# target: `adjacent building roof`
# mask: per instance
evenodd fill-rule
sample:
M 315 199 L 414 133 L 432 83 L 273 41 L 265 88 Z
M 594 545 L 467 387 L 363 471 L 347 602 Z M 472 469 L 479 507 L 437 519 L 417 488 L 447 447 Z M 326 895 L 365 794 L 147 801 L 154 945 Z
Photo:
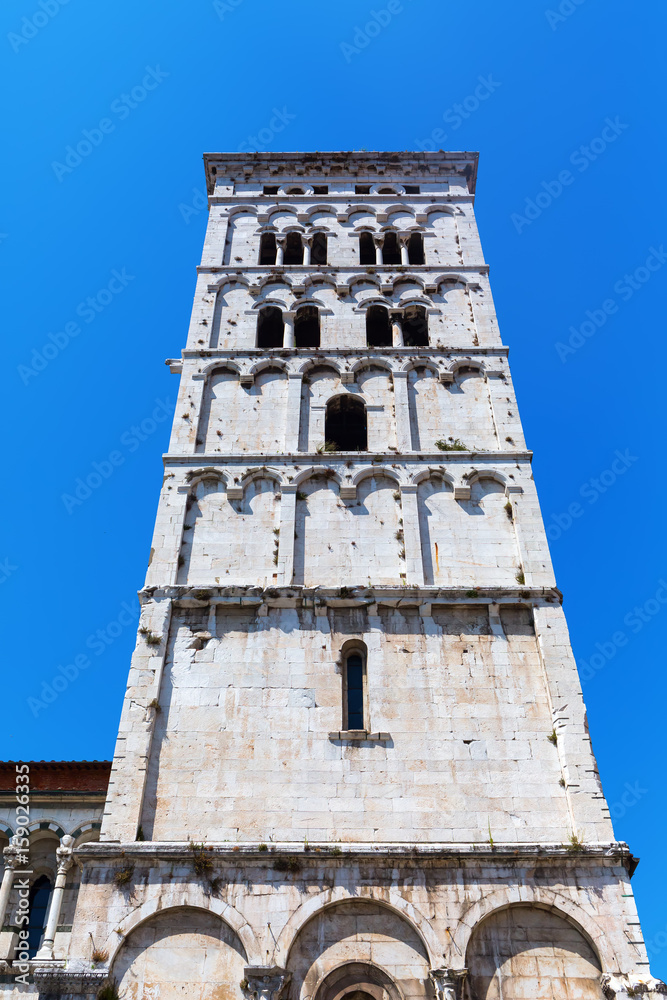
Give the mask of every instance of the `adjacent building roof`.
M 30 792 L 45 791 L 77 791 L 106 793 L 111 767 L 111 761 L 0 761 L 0 792 L 16 791 L 17 767 L 22 769 L 20 773 L 29 775 L 29 788 Z M 26 765 L 30 771 L 25 771 Z

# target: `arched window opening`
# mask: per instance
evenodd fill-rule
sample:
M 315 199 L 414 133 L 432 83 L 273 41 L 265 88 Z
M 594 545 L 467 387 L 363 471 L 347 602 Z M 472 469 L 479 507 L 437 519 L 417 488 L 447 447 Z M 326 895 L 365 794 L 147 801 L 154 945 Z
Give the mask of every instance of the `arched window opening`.
M 315 265 L 323 265 L 327 263 L 327 236 L 323 233 L 316 233 L 312 239 L 311 252 L 311 263 Z
M 268 349 L 278 348 L 283 346 L 284 323 L 281 310 L 278 307 L 272 306 L 261 309 L 258 316 L 257 333 L 257 348 Z
M 325 441 L 333 445 L 335 451 L 367 451 L 367 421 L 365 403 L 354 395 L 342 395 L 332 398 L 327 405 L 325 423 Z
M 371 265 L 376 264 L 376 249 L 372 234 L 369 232 L 362 232 L 359 237 L 360 253 L 360 264 Z
M 30 890 L 29 897 L 28 948 L 30 957 L 34 959 L 40 947 L 46 923 L 48 905 L 52 890 L 51 882 L 46 875 L 42 875 L 35 881 Z
M 285 244 L 284 265 L 299 265 L 303 263 L 303 246 L 300 233 L 295 232 L 289 232 L 287 236 Z
M 289 195 L 304 195 L 304 189 L 300 187 L 289 187 L 286 192 Z
M 320 344 L 320 335 L 319 312 L 317 308 L 313 306 L 302 306 L 296 313 L 294 325 L 295 345 L 298 348 L 319 348 Z
M 397 194 L 396 190 L 392 187 L 383 187 L 378 189 L 378 194 Z
M 260 242 L 260 257 L 259 261 L 260 265 L 274 265 L 276 261 L 276 243 L 275 234 L 271 232 L 267 232 L 262 234 Z
M 392 347 L 392 330 L 387 307 L 375 305 L 368 308 L 366 312 L 366 323 L 367 345 L 375 347 Z
M 425 264 L 423 237 L 421 233 L 413 232 L 410 237 L 408 243 L 408 251 L 409 263 L 415 265 L 421 265 Z
M 401 265 L 401 256 L 400 249 L 396 233 L 394 231 L 385 233 L 382 250 L 383 264 L 388 265 Z
M 429 342 L 428 337 L 428 326 L 426 310 L 423 306 L 415 305 L 405 307 L 402 327 L 403 331 L 403 338 L 404 346 L 409 347 L 423 347 L 428 346 Z
M 355 650 L 348 654 L 345 661 L 344 682 L 343 717 L 343 730 L 362 730 L 366 729 L 364 708 L 365 694 L 365 667 L 364 658 L 361 651 Z

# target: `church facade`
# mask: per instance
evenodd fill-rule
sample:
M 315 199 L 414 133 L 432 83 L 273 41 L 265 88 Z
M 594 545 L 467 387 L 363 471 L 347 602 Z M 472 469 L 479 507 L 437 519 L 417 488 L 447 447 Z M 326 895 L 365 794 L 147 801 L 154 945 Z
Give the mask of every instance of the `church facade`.
M 33 994 L 155 1000 L 528 1000 L 621 998 L 666 992 L 651 975 L 629 880 L 636 864 L 627 846 L 615 839 L 588 733 L 584 703 L 553 571 L 504 345 L 500 336 L 474 214 L 476 153 L 206 154 L 210 215 L 185 351 L 168 365 L 181 379 L 130 675 L 99 833 L 61 837 L 57 865 L 77 870 L 76 906 L 59 938 L 61 896 L 54 885 L 41 944 L 30 958 Z M 11 897 L 6 894 L 4 990 L 11 990 Z

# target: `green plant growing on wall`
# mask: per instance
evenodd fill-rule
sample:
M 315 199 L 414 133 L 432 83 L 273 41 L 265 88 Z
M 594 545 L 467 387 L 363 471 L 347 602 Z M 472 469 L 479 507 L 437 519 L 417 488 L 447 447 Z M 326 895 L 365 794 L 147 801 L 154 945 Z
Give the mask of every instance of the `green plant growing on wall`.
M 466 445 L 458 438 L 449 437 L 447 441 L 442 440 L 438 440 L 434 443 L 438 449 L 444 452 L 461 451 L 467 451 L 468 449 Z

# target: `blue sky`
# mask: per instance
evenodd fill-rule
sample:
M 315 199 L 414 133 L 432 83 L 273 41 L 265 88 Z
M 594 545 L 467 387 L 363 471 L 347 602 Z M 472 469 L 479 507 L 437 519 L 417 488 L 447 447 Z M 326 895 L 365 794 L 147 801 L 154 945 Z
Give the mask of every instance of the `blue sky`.
M 132 615 L 145 570 L 177 380 L 162 363 L 183 346 L 206 219 L 201 153 L 247 148 L 260 133 L 269 150 L 449 148 L 480 151 L 477 214 L 502 330 L 510 357 L 560 587 L 584 684 L 591 731 L 617 834 L 643 859 L 633 882 L 656 972 L 667 977 L 666 873 L 661 851 L 667 811 L 664 783 L 665 628 L 667 617 L 663 508 L 664 377 L 660 372 L 666 273 L 663 50 L 667 11 L 656 2 L 629 7 L 618 0 L 480 1 L 466 7 L 443 0 L 320 1 L 212 0 L 113 0 L 19 0 L 3 5 L 0 37 L 5 131 L 0 239 L 3 280 L 5 416 L 9 426 L 0 568 L 5 707 L 0 756 L 16 759 L 110 758 L 135 634 Z M 62 502 L 98 464 L 102 485 L 76 505 Z M 58 675 L 68 682 L 48 708 L 31 711 L 31 702 Z M 66 150 L 85 139 L 91 150 L 77 162 Z M 284 121 L 282 132 L 268 135 L 277 108 Z M 365 33 L 374 9 L 383 24 Z M 84 655 L 91 664 L 73 676 Z

